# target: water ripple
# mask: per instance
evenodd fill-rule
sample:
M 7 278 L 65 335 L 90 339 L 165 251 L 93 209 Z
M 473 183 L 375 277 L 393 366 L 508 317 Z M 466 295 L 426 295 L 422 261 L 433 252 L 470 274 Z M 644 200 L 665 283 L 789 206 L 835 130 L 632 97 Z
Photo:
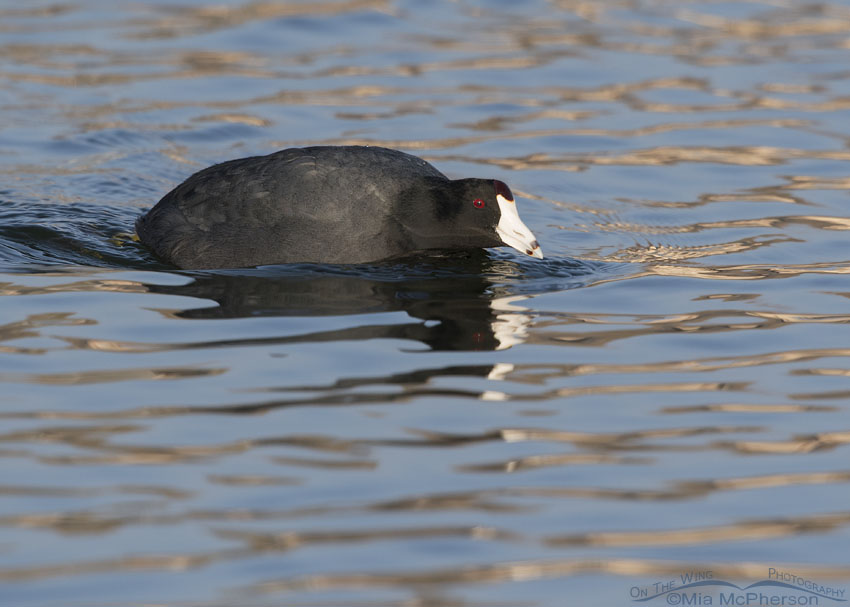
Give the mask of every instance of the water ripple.
M 158 5 L 80 2 L 0 8 L 0 243 L 1 525 L 4 591 L 14 606 L 122 604 L 406 606 L 620 604 L 637 588 L 701 571 L 740 587 L 775 568 L 835 589 L 846 586 L 848 395 L 847 193 L 850 11 L 839 2 L 595 2 L 560 0 L 511 3 L 332 0 L 324 2 L 176 2 Z M 206 165 L 290 146 L 315 143 L 388 145 L 423 156 L 451 177 L 494 177 L 508 182 L 548 257 L 535 261 L 501 250 L 357 266 L 301 264 L 232 271 L 184 272 L 158 262 L 132 238 L 133 219 L 186 177 Z

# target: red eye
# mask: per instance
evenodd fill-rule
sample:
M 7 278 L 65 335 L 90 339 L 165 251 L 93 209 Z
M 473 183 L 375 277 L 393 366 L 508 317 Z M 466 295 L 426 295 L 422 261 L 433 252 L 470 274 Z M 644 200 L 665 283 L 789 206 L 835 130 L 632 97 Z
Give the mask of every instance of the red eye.
M 481 199 L 474 199 L 473 202 L 474 207 L 479 208 L 479 209 L 485 207 L 485 201 Z

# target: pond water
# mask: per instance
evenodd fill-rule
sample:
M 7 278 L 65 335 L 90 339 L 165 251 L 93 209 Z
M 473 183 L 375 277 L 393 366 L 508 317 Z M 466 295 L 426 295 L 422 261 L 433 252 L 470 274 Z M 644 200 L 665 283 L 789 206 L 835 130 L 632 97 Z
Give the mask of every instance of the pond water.
M 838 605 L 850 596 L 850 260 L 850 5 L 844 2 L 623 0 L 435 1 L 398 0 L 105 2 L 35 0 L 0 4 L 0 604 L 12 606 L 514 606 L 716 604 L 735 589 L 715 583 L 683 590 L 686 574 L 743 588 L 767 579 L 792 583 L 756 587 L 769 597 Z M 547 257 L 533 260 L 508 249 L 365 266 L 279 266 L 236 271 L 181 272 L 154 259 L 132 239 L 133 219 L 188 175 L 215 162 L 304 144 L 380 144 L 420 155 L 452 177 L 490 177 L 507 181 Z

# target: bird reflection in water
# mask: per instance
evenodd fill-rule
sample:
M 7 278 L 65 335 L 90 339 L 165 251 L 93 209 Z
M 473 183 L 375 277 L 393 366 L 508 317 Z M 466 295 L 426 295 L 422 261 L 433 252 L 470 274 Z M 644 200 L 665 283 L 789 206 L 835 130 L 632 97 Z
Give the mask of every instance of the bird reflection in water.
M 360 266 L 291 265 L 248 270 L 192 273 L 193 282 L 183 285 L 147 285 L 151 292 L 212 300 L 217 305 L 162 312 L 184 319 L 225 319 L 255 317 L 304 317 L 357 315 L 404 311 L 414 322 L 369 324 L 365 322 L 354 327 L 261 339 L 277 344 L 379 339 L 400 339 L 419 342 L 436 351 L 484 351 L 505 349 L 522 342 L 532 318 L 518 303 L 529 296 L 517 293 L 507 280 L 506 265 L 511 266 L 514 281 L 522 280 L 524 274 L 520 266 L 504 259 L 491 259 L 486 253 L 475 251 L 455 254 L 450 257 L 430 257 L 409 262 Z M 591 274 L 587 268 L 576 264 L 574 280 L 580 282 L 583 274 Z

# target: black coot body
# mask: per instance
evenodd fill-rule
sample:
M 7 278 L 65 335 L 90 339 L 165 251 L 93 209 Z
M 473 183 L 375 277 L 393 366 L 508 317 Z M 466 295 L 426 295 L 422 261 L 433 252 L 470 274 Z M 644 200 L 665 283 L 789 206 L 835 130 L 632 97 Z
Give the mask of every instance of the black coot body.
M 139 240 L 161 258 L 185 269 L 226 268 L 301 262 L 330 263 L 363 263 L 395 258 L 422 251 L 495 247 L 507 244 L 535 257 L 543 257 L 535 238 L 519 218 L 511 192 L 503 182 L 486 179 L 451 180 L 422 159 L 395 150 L 365 146 L 322 146 L 288 149 L 264 156 L 233 160 L 204 169 L 188 178 L 135 222 Z

